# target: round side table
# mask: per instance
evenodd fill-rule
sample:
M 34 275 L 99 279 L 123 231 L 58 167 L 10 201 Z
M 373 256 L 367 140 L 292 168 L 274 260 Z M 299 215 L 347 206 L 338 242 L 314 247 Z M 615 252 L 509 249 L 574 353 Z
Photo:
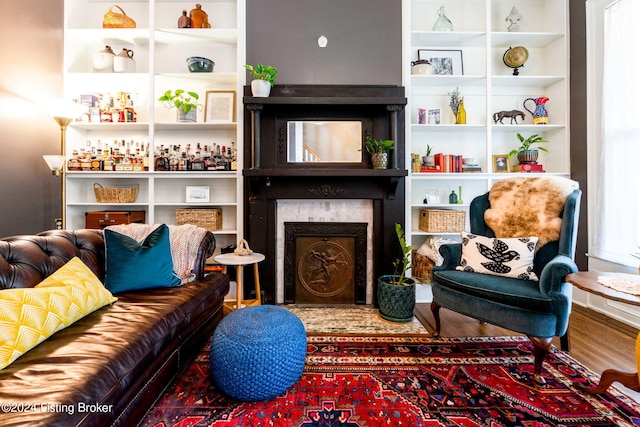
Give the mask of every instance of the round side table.
M 224 308 L 230 312 L 243 306 L 257 306 L 261 305 L 260 286 L 259 278 L 258 263 L 264 260 L 265 256 L 261 253 L 254 253 L 247 255 L 237 255 L 233 253 L 223 254 L 214 257 L 215 261 L 223 266 L 225 274 L 228 266 L 235 266 L 236 270 L 236 304 L 225 303 Z M 243 267 L 253 264 L 254 270 L 254 276 L 256 299 L 248 300 L 243 300 Z

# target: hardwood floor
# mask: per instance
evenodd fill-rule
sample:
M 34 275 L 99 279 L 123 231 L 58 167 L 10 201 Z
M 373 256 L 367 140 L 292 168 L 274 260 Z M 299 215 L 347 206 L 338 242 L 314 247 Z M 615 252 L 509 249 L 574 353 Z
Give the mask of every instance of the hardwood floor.
M 635 357 L 635 341 L 639 330 L 589 309 L 574 305 L 569 327 L 570 355 L 585 366 L 598 374 L 607 369 L 615 369 L 631 373 L 637 371 Z M 489 324 L 483 324 L 478 321 L 443 308 L 440 312 L 443 336 L 486 336 L 519 335 L 511 331 Z M 435 323 L 428 303 L 417 303 L 415 311 L 415 315 L 428 330 L 433 331 Z M 556 348 L 560 348 L 559 338 L 555 338 L 553 343 Z

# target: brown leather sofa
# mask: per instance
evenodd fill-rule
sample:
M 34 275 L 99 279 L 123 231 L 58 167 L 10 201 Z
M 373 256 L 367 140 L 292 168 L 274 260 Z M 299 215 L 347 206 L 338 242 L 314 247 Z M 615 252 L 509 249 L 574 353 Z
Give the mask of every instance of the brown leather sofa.
M 216 273 L 204 276 L 204 262 L 215 250 L 215 237 L 208 231 L 199 249 L 195 281 L 175 288 L 165 288 L 117 294 L 118 301 L 94 312 L 52 336 L 26 353 L 0 372 L 0 425 L 5 426 L 134 426 L 154 403 L 164 389 L 182 370 L 202 346 L 222 317 L 223 300 L 229 289 L 229 277 Z M 76 255 L 103 281 L 105 274 L 105 248 L 102 230 L 86 230 L 70 231 L 52 230 L 35 235 L 0 238 L 0 289 L 33 287 Z

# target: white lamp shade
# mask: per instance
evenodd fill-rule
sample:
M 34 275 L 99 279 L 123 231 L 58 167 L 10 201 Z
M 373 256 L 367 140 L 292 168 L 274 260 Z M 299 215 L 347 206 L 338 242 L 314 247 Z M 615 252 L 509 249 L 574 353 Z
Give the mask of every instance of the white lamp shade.
M 59 155 L 43 155 L 43 157 L 48 166 L 52 172 L 60 171 L 63 170 L 65 162 L 65 156 Z
M 46 100 L 43 106 L 52 117 L 56 117 L 74 120 L 83 114 L 89 109 L 86 105 L 66 100 L 56 99 Z

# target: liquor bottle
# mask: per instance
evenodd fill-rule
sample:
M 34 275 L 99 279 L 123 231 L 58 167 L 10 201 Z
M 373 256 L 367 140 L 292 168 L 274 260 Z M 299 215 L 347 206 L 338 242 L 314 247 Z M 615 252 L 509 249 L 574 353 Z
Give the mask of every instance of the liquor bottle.
M 188 169 L 188 161 L 185 150 L 184 152 L 183 150 L 179 158 L 178 169 L 180 171 L 187 171 Z
M 204 171 L 205 169 L 205 164 L 201 154 L 200 148 L 200 144 L 198 144 L 196 149 L 196 153 L 191 161 L 191 169 L 189 170 L 196 171 Z

